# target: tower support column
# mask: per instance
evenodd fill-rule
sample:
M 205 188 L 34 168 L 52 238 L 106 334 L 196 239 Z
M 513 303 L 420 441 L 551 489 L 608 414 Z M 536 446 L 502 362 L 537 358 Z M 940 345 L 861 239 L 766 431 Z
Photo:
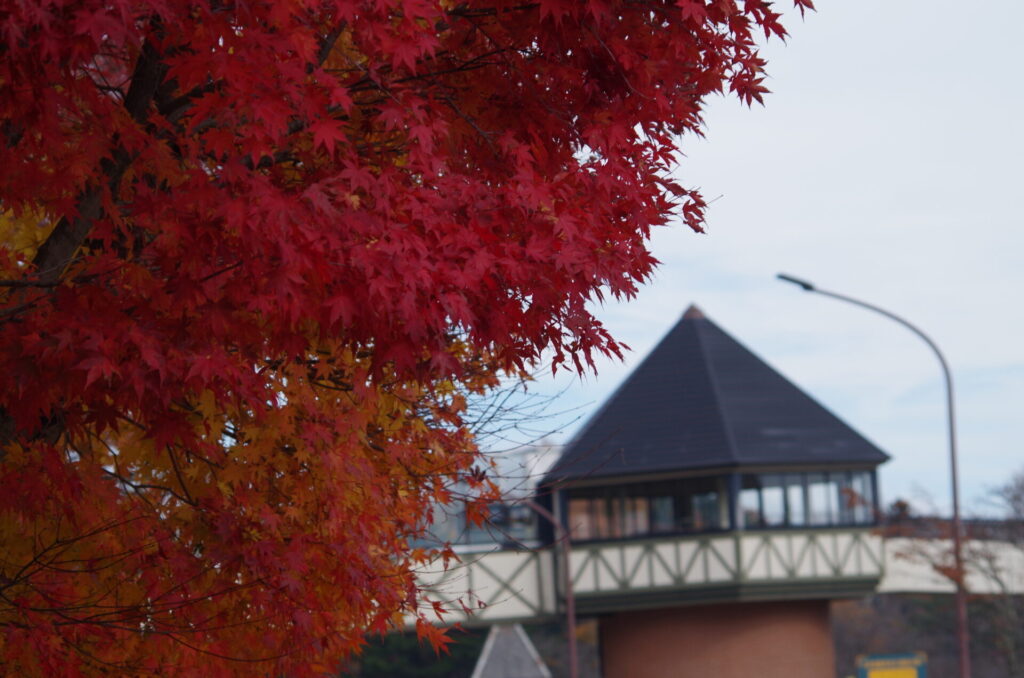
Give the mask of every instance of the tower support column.
M 835 675 L 834 649 L 830 625 L 828 599 L 720 604 L 625 612 L 603 616 L 600 621 L 602 665 L 604 678 L 739 678 L 818 678 Z

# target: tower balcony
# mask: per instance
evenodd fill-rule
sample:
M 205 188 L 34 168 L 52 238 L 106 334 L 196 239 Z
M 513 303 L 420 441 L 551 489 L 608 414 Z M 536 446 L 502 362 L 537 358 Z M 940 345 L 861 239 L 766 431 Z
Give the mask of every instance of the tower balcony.
M 875 590 L 884 571 L 883 539 L 866 526 L 724 532 L 712 534 L 674 535 L 572 544 L 568 564 L 579 614 L 604 614 L 618 611 L 710 603 L 805 599 L 828 599 L 865 595 Z M 421 584 L 434 597 L 447 602 L 451 616 L 446 622 L 478 625 L 514 621 L 534 622 L 555 617 L 563 612 L 564 591 L 556 575 L 560 551 L 552 547 L 504 549 L 462 554 L 462 563 L 421 576 Z
M 598 614 L 621 610 L 672 606 L 686 604 L 808 598 L 835 598 L 871 594 L 883 574 L 883 540 L 866 527 L 837 528 L 765 530 L 601 542 L 573 545 L 570 563 L 577 608 L 581 614 Z

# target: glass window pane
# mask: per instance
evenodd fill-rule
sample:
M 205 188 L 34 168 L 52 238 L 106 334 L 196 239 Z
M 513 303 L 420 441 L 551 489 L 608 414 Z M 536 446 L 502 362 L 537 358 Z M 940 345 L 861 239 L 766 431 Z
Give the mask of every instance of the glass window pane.
M 760 489 L 756 488 L 749 488 L 740 490 L 739 505 L 739 518 L 741 527 L 748 528 L 756 528 L 761 527 L 762 523 L 760 500 Z
M 649 510 L 647 498 L 634 496 L 621 498 L 621 536 L 628 537 L 640 536 L 649 533 Z
M 568 503 L 569 523 L 573 538 L 578 540 L 627 538 L 648 535 L 719 529 L 728 521 L 727 491 L 724 476 L 702 477 L 634 484 L 612 488 L 581 488 L 572 490 Z M 756 475 L 751 475 L 751 482 L 756 486 L 760 481 Z M 756 502 L 752 508 L 760 515 L 761 508 Z
M 477 525 L 470 521 L 468 516 L 464 516 L 465 524 L 464 533 L 459 542 L 469 544 L 481 544 L 490 543 L 500 540 L 500 524 L 503 513 L 503 506 L 495 503 L 487 507 L 487 517 L 481 524 Z
M 764 474 L 759 477 L 762 490 L 762 516 L 766 526 L 781 526 L 786 524 L 786 504 L 784 476 L 777 474 Z
M 674 498 L 673 507 L 674 511 L 673 518 L 673 531 L 677 532 L 693 530 L 693 521 L 692 488 L 685 485 L 679 485 L 676 489 L 677 493 Z
M 431 510 L 431 521 L 423 538 L 414 541 L 414 546 L 421 546 L 427 544 L 433 546 L 446 543 L 458 543 L 463 533 L 464 519 L 462 507 L 453 503 L 449 504 L 441 504 L 434 506 Z
M 841 518 L 839 508 L 841 503 L 840 496 L 839 480 L 843 474 L 831 473 L 826 474 L 826 477 L 828 506 L 829 524 L 836 524 L 840 522 Z
M 586 540 L 596 538 L 595 532 L 596 528 L 591 511 L 591 499 L 570 499 L 568 503 L 568 522 L 571 538 L 578 540 Z
M 674 511 L 672 496 L 660 496 L 651 498 L 650 503 L 650 531 L 654 533 L 667 533 L 676 531 L 673 519 Z
M 620 510 L 620 518 L 619 537 L 628 537 L 634 535 L 635 523 L 633 507 L 634 499 L 629 497 L 622 497 L 619 504 Z
M 838 516 L 837 523 L 847 525 L 854 523 L 854 510 L 858 503 L 858 500 L 852 486 L 849 472 L 833 472 L 830 475 L 837 489 Z
M 785 524 L 785 504 L 784 489 L 781 484 L 770 485 L 766 485 L 762 490 L 762 506 L 763 512 L 762 516 L 766 526 L 780 526 Z
M 507 532 L 509 538 L 517 542 L 522 542 L 532 540 L 536 538 L 536 532 L 535 513 L 530 507 L 523 505 L 514 505 L 509 507 Z
M 807 473 L 808 525 L 828 525 L 831 521 L 830 513 L 831 499 L 826 474 L 820 473 Z
M 607 536 L 610 538 L 620 538 L 625 536 L 624 524 L 625 518 L 625 513 L 624 498 L 620 496 L 614 496 L 609 499 L 608 504 L 609 509 L 608 516 L 608 525 L 609 527 Z
M 853 512 L 854 522 L 858 524 L 872 524 L 874 521 L 874 504 L 871 477 L 871 472 L 867 471 L 860 471 L 852 473 L 852 491 L 856 500 L 856 504 Z
M 699 494 L 693 495 L 692 499 L 693 517 L 693 529 L 700 531 L 701 530 L 718 529 L 720 512 L 719 503 L 719 494 L 716 492 L 707 492 Z
M 590 511 L 594 525 L 592 538 L 598 539 L 603 538 L 607 538 L 610 534 L 608 514 L 608 501 L 604 498 L 598 498 L 592 500 Z
M 786 493 L 788 516 L 788 524 L 792 526 L 802 526 L 807 524 L 807 514 L 805 502 L 805 491 L 802 474 L 790 474 L 786 476 Z
M 633 513 L 634 529 L 634 535 L 645 535 L 650 533 L 650 509 L 648 497 L 638 497 L 634 499 Z

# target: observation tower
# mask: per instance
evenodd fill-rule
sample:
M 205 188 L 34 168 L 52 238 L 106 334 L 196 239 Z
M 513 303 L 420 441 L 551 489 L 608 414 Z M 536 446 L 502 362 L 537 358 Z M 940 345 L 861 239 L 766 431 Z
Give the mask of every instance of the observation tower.
M 578 615 L 598 616 L 604 678 L 705 677 L 817 678 L 835 674 L 828 601 L 873 593 L 883 573 L 883 542 L 873 529 L 878 515 L 877 467 L 889 457 L 691 306 L 679 321 L 572 440 L 539 484 L 534 499 L 556 517 L 561 530 L 542 520 L 536 522 L 540 547 L 507 548 L 463 556 L 463 566 L 438 576 L 435 589 L 468 602 L 474 613 L 460 620 L 465 624 L 536 620 L 565 614 L 567 569 Z M 569 547 L 556 543 L 556 534 L 569 534 Z

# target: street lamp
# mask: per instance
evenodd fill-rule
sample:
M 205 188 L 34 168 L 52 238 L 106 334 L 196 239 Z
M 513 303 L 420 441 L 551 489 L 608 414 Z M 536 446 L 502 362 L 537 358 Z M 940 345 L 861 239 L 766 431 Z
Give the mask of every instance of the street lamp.
M 956 575 L 955 579 L 956 589 L 955 601 L 956 607 L 956 632 L 958 644 L 959 668 L 959 678 L 971 678 L 965 580 L 966 573 L 963 564 L 962 545 L 962 527 L 959 508 L 959 493 L 954 400 L 952 378 L 949 367 L 943 355 L 935 343 L 922 331 L 901 317 L 876 306 L 844 295 L 820 289 L 811 283 L 782 273 L 776 275 L 781 280 L 797 285 L 805 291 L 819 294 L 841 300 L 881 314 L 906 327 L 926 342 L 938 359 L 944 375 L 946 391 L 952 496 L 953 545 Z

